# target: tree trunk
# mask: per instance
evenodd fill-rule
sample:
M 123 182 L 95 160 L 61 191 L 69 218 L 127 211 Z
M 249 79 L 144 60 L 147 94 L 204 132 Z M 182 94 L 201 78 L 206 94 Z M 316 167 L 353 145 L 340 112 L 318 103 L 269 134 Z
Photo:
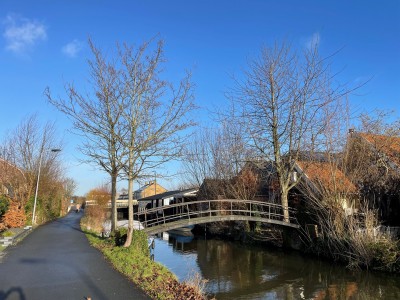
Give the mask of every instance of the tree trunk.
M 115 232 L 115 231 L 117 228 L 117 214 L 116 195 L 117 175 L 117 174 L 112 173 L 111 178 L 111 222 L 111 232 Z
M 282 205 L 284 218 L 283 219 L 284 222 L 290 223 L 289 215 L 288 198 L 288 192 L 286 189 L 282 189 L 281 187 L 281 203 Z
M 129 175 L 128 184 L 128 227 L 127 238 L 125 242 L 124 247 L 128 247 L 130 246 L 132 242 L 133 226 L 134 221 L 133 218 L 133 179 L 131 175 Z M 129 157 L 129 166 L 130 174 L 133 170 L 133 160 L 132 153 L 130 150 Z
M 128 221 L 128 227 L 127 238 L 125 242 L 124 247 L 128 247 L 130 246 L 132 242 L 133 226 L 133 181 L 130 177 L 128 184 L 128 216 L 129 214 Z

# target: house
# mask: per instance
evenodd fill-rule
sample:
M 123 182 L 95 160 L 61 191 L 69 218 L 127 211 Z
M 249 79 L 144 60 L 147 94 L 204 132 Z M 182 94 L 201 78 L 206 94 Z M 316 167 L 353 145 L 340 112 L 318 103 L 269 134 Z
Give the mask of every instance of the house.
M 187 211 L 187 207 L 167 207 L 167 206 L 180 203 L 196 201 L 198 189 L 194 188 L 190 189 L 170 191 L 163 193 L 143 198 L 138 200 L 138 211 L 140 212 L 144 211 L 148 209 L 159 208 L 163 207 L 163 209 L 158 209 L 150 214 L 146 214 L 146 219 L 149 220 L 153 219 L 161 215 L 169 216 L 173 215 Z M 195 207 L 192 207 L 188 209 L 195 209 Z M 144 221 L 143 218 L 139 220 Z
M 139 199 L 162 193 L 167 192 L 167 189 L 166 189 L 160 185 L 155 181 L 150 181 L 152 182 L 148 182 L 143 186 L 134 192 L 134 199 Z
M 271 183 L 271 181 L 273 170 L 272 163 L 263 161 L 248 161 L 238 174 L 232 178 L 228 179 L 220 179 L 208 178 L 204 179 L 199 189 L 198 196 L 198 200 L 229 199 L 240 199 L 264 201 L 269 201 L 277 198 L 277 194 L 276 185 Z
M 163 187 L 155 182 L 149 182 L 137 190 L 133 192 L 133 197 L 134 205 L 138 205 L 137 200 L 143 198 L 162 193 L 167 192 L 167 190 Z M 125 205 L 128 199 L 128 193 L 125 192 L 117 195 L 117 204 L 120 203 L 122 207 L 123 206 Z
M 358 136 L 360 141 L 365 143 L 371 152 L 377 156 L 378 162 L 382 164 L 385 168 L 390 168 L 397 173 L 400 173 L 400 137 L 394 136 L 379 135 L 375 134 L 365 133 L 359 133 Z M 357 138 L 353 134 L 353 139 Z
M 179 190 L 168 191 L 161 193 L 138 199 L 139 207 L 139 211 L 146 209 L 154 208 L 158 207 L 165 206 L 172 204 L 186 202 L 190 201 L 194 201 L 197 199 L 197 195 L 198 189 L 194 188 L 189 189 Z
M 400 226 L 400 137 L 385 135 L 366 133 L 362 133 L 351 131 L 347 150 L 350 157 L 348 167 L 354 178 L 357 178 L 357 183 L 360 189 L 361 195 L 368 200 L 370 207 L 377 210 L 379 219 L 384 225 L 393 226 Z
M 198 192 L 198 196 L 197 194 L 199 200 L 208 200 L 219 199 L 230 198 L 230 197 L 227 193 L 229 189 L 229 184 L 228 180 L 218 179 L 207 178 L 203 180 L 203 182 L 199 188 Z
M 296 185 L 289 191 L 289 206 L 298 209 L 303 209 L 304 202 L 311 200 L 310 197 L 317 201 L 321 201 L 328 198 L 335 200 L 339 207 L 342 207 L 348 215 L 352 214 L 357 211 L 358 202 L 356 200 L 358 193 L 357 187 L 338 167 L 335 163 L 336 159 L 322 152 L 315 153 L 303 152 L 299 155 L 299 160 L 294 163 L 294 171 L 291 175 L 291 182 Z M 242 176 L 249 172 L 253 173 L 258 178 L 257 183 L 253 187 L 255 191 L 250 199 L 261 201 L 266 201 L 280 204 L 280 190 L 279 183 L 273 161 L 257 161 L 255 162 L 248 162 L 241 171 L 238 176 Z M 228 183 L 223 183 L 209 180 L 204 182 L 199 191 L 199 198 L 213 190 L 224 189 Z M 234 180 L 230 184 L 235 184 L 238 182 Z M 244 199 L 240 197 L 234 197 L 238 199 Z
M 279 183 L 275 175 L 275 169 L 274 165 L 272 161 L 258 160 L 254 161 L 248 161 L 239 173 L 236 181 L 242 184 L 249 183 L 254 186 L 249 188 L 254 190 L 251 199 L 261 201 L 266 201 L 274 203 L 279 203 Z M 251 193 L 246 193 L 250 196 Z
M 358 190 L 354 183 L 342 172 L 334 162 L 330 161 L 306 161 L 297 161 L 295 165 L 296 172 L 292 178 L 292 180 L 300 182 L 294 187 L 295 191 L 299 192 L 306 201 L 312 199 L 318 201 L 329 200 L 333 201 L 345 210 L 347 216 L 356 212 L 358 203 L 354 200 L 357 198 Z

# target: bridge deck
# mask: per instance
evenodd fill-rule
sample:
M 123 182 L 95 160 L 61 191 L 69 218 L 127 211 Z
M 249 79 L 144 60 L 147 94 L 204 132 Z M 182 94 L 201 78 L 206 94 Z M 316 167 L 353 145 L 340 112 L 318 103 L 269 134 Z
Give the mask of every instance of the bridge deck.
M 135 213 L 135 218 L 141 221 L 145 227 L 144 231 L 150 234 L 155 234 L 161 232 L 191 225 L 221 221 L 252 221 L 275 224 L 293 228 L 300 228 L 295 217 L 295 210 L 288 208 L 290 218 L 288 222 L 284 220 L 284 210 L 282 206 L 277 204 L 251 200 L 223 199 L 224 200 L 207 200 L 179 203 L 145 210 Z

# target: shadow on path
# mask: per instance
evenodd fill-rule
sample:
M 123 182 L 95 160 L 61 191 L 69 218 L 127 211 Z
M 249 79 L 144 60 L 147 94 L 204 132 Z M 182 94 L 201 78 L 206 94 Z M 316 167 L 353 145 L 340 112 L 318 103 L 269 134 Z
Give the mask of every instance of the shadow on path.
M 14 299 L 25 300 L 26 298 L 23 291 L 21 287 L 11 287 L 10 289 L 5 292 L 0 290 L 0 300 L 4 300 L 8 299 L 12 297 Z

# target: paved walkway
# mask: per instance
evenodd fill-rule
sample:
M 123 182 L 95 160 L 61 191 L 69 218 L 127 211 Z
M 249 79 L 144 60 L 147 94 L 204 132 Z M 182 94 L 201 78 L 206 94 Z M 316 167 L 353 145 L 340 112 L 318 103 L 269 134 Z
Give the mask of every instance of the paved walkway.
M 94 300 L 103 299 L 150 299 L 138 288 L 131 283 L 122 275 L 113 269 L 111 265 L 105 260 L 100 252 L 90 246 L 84 234 L 80 230 L 79 223 L 82 213 L 73 213 L 65 217 L 39 227 L 29 234 L 25 239 L 15 246 L 8 247 L 0 262 L 0 300 L 5 299 L 9 300 L 14 299 L 38 300 L 49 299 L 90 299 Z

